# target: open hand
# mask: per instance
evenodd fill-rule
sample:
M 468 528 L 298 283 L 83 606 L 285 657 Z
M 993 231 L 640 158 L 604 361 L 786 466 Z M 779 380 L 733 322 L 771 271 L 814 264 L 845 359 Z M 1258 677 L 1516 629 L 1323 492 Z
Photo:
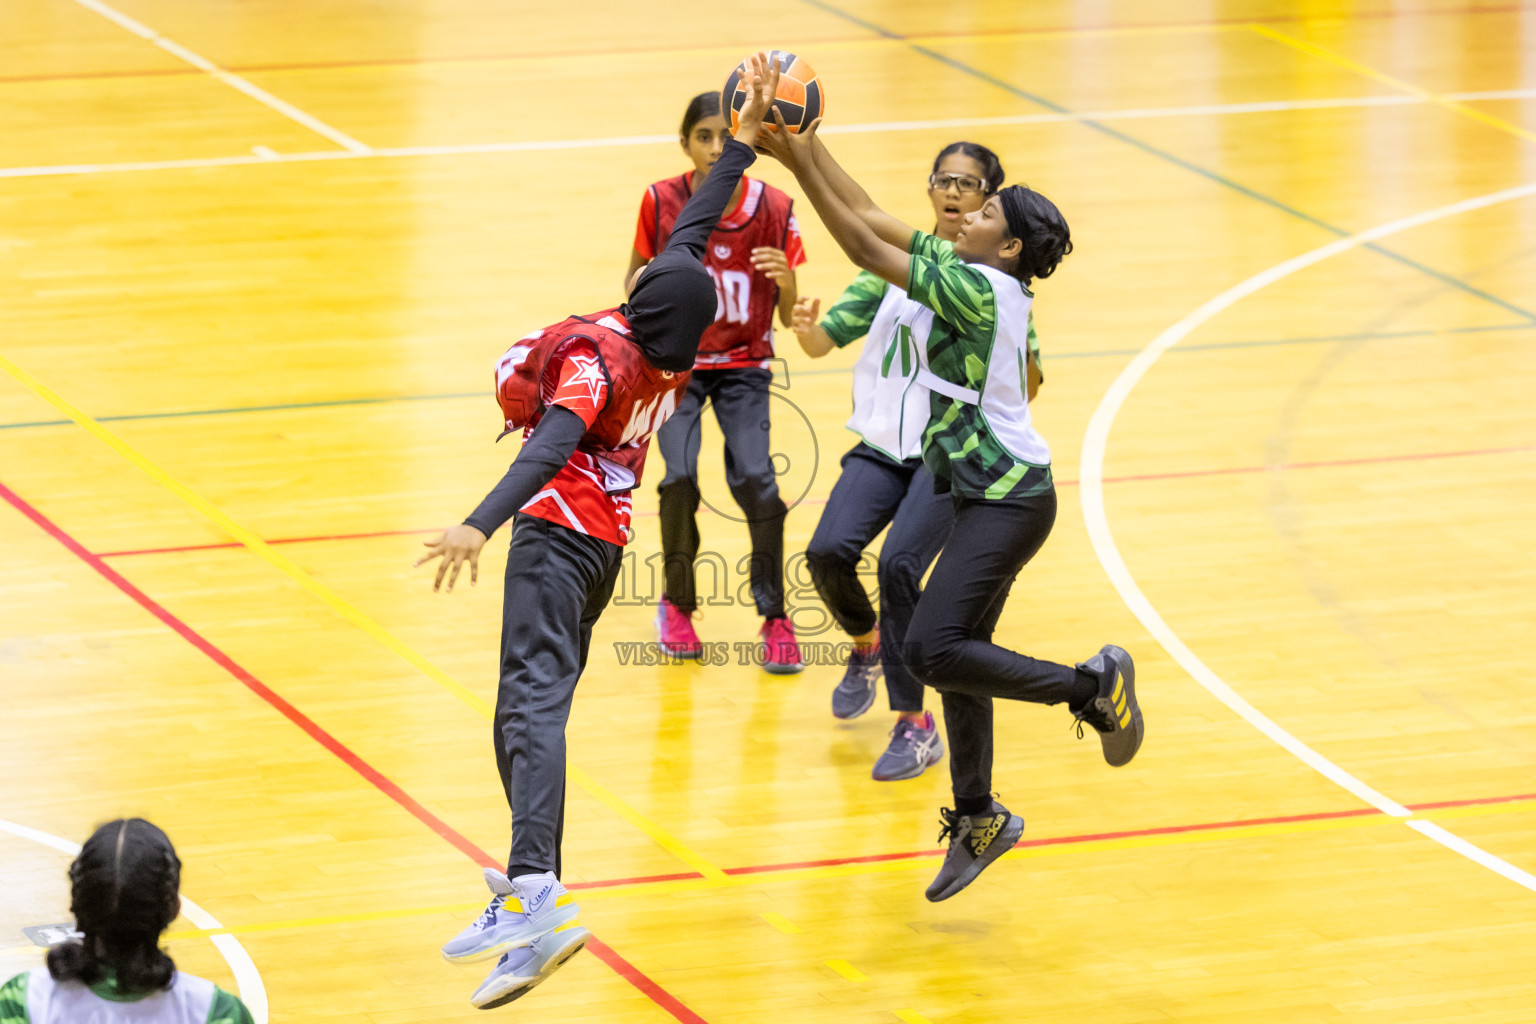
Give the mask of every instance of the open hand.
M 464 563 L 468 562 L 471 573 L 471 586 L 476 585 L 478 577 L 478 554 L 488 538 L 479 530 L 466 524 L 459 524 L 447 530 L 432 540 L 423 542 L 429 551 L 413 563 L 413 568 L 440 556 L 444 559 L 439 566 L 432 590 L 437 591 L 441 588 L 445 574 L 449 573 L 447 591 L 451 592 Z
M 783 287 L 794 285 L 794 274 L 789 266 L 786 253 L 782 250 L 770 247 L 757 247 L 751 250 L 750 261 L 754 268 Z
M 811 339 L 819 321 L 819 298 L 803 298 L 797 300 L 793 309 L 791 323 L 791 329 L 803 343 Z
M 759 52 L 748 58 L 745 79 L 747 86 L 746 99 L 739 114 L 734 138 L 746 145 L 755 146 L 767 115 L 773 104 L 779 80 L 779 71 L 776 65 L 770 67 L 766 53 Z

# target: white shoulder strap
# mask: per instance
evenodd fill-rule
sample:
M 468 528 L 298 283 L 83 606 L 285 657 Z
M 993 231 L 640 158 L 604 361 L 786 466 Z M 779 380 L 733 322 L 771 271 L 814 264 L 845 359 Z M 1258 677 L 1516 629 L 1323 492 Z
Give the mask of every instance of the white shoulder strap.
M 919 367 L 916 377 L 917 382 L 932 391 L 963 403 L 973 405 L 979 404 L 981 397 L 980 392 L 956 384 L 938 376 L 926 367 Z

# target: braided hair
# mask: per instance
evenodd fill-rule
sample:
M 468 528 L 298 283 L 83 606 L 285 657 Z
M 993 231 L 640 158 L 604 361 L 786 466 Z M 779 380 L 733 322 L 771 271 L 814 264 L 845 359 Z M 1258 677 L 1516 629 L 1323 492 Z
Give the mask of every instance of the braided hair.
M 1058 208 L 1047 198 L 1023 185 L 1013 185 L 998 192 L 1010 236 L 1021 240 L 1022 248 L 1013 274 L 1027 287 L 1033 279 L 1048 277 L 1054 272 L 1063 257 L 1073 251 L 1069 228 Z
M 159 937 L 179 912 L 179 880 L 181 863 L 164 831 L 145 820 L 134 818 L 113 821 L 96 829 L 70 867 L 71 909 L 82 937 L 50 948 L 45 962 L 53 979 L 93 985 L 112 974 L 122 994 L 146 993 L 171 987 L 175 964 L 158 946 Z

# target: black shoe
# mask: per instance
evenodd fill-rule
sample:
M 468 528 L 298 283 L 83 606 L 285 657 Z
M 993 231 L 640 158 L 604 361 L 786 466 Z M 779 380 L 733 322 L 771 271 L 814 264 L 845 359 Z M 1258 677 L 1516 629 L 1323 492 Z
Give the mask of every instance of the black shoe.
M 1078 669 L 1099 678 L 1099 691 L 1095 699 L 1074 714 L 1077 721 L 1077 736 L 1082 738 L 1084 722 L 1099 732 L 1105 760 L 1109 765 L 1118 767 L 1129 763 L 1138 751 L 1144 737 L 1144 722 L 1134 691 L 1135 672 L 1132 658 L 1125 650 L 1113 645 L 1107 645 L 1088 661 L 1077 665 Z
M 986 814 L 962 817 L 949 808 L 941 809 L 942 830 L 938 841 L 950 840 L 949 848 L 938 875 L 926 891 L 927 900 L 936 902 L 946 899 L 967 886 L 989 865 L 1018 842 L 1024 830 L 1025 822 L 994 800 Z

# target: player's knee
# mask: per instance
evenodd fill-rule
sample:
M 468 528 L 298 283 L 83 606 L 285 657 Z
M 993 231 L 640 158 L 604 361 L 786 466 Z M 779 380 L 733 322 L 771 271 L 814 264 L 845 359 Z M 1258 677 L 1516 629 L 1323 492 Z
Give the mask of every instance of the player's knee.
M 840 574 L 849 574 L 855 571 L 859 552 L 851 549 L 851 545 L 839 542 L 834 538 L 828 538 L 818 535 L 813 537 L 805 553 L 806 561 L 812 579 L 819 590 L 825 582 Z
M 910 607 L 915 604 L 920 593 L 924 567 L 916 556 L 899 553 L 893 556 L 881 558 L 877 571 L 877 579 L 883 601 L 900 603 Z
M 958 626 L 916 616 L 910 625 L 901 652 L 908 667 L 924 684 L 940 690 L 948 688 L 950 683 L 966 683 L 967 666 L 963 654 L 968 631 Z
M 669 477 L 658 486 L 659 501 L 664 505 L 673 504 L 696 511 L 700 502 L 700 492 L 695 480 L 688 476 Z
M 771 478 L 766 482 L 752 480 L 732 488 L 732 495 L 749 523 L 759 523 L 783 518 L 787 513 L 787 507 L 780 496 L 777 484 Z

